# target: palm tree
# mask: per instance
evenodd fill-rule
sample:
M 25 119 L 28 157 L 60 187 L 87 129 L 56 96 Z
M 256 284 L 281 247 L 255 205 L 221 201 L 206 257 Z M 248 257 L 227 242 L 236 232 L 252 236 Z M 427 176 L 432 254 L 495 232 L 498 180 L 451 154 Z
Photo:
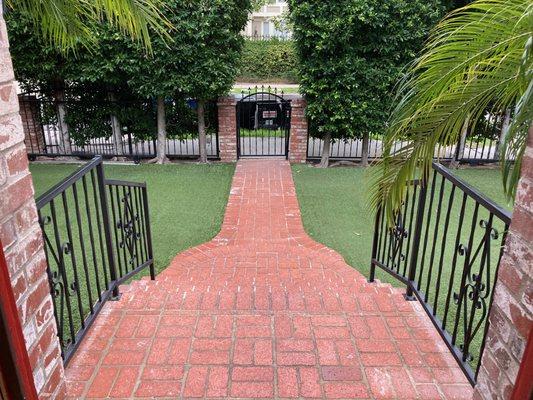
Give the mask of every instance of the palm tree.
M 533 26 L 533 3 L 526 0 L 478 0 L 451 13 L 434 28 L 423 51 L 409 67 L 404 78 L 397 86 L 397 105 L 393 111 L 384 145 L 384 157 L 371 171 L 372 186 L 371 203 L 374 208 L 383 207 L 390 221 L 404 198 L 407 188 L 406 182 L 417 177 L 428 176 L 435 150 L 440 146 L 446 147 L 457 143 L 465 121 L 478 121 L 489 109 L 494 113 L 512 109 L 514 114 L 502 151 L 502 165 L 504 189 L 509 200 L 513 200 L 520 175 L 521 162 L 526 146 L 528 130 L 533 120 L 533 70 L 532 66 Z M 408 143 L 399 149 L 393 145 L 406 138 Z
M 150 30 L 168 38 L 167 29 L 172 27 L 160 11 L 164 9 L 162 0 L 6 0 L 7 10 L 15 9 L 32 20 L 39 34 L 46 40 L 64 52 L 73 51 L 79 46 L 91 47 L 97 39 L 92 28 L 93 24 L 97 24 L 105 21 L 117 27 L 124 33 L 141 42 L 149 50 L 151 49 Z

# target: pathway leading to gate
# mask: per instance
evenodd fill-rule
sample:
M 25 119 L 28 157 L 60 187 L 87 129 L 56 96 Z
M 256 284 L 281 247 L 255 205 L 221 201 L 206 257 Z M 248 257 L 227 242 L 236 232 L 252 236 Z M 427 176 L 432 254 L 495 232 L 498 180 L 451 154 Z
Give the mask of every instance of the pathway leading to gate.
M 472 390 L 452 357 L 418 304 L 404 301 L 401 291 L 384 284 L 369 284 L 361 274 L 346 264 L 338 253 L 312 240 L 304 231 L 289 164 L 281 160 L 241 160 L 237 165 L 222 229 L 212 241 L 179 254 L 156 281 L 140 280 L 122 288 L 123 296 L 119 302 L 108 302 L 67 369 L 68 391 L 71 398 L 371 398 L 471 399 Z

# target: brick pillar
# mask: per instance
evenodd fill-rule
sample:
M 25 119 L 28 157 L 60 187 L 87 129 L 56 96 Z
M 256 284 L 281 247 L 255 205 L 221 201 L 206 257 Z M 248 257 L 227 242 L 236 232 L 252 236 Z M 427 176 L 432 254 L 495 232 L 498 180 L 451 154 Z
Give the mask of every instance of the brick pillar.
M 43 131 L 40 123 L 39 108 L 39 101 L 36 96 L 26 95 L 19 95 L 19 101 L 20 113 L 22 120 L 22 124 L 24 132 L 24 142 L 29 153 L 37 153 L 42 154 L 45 150 L 45 144 Z
M 225 97 L 220 97 L 217 104 L 218 108 L 218 125 L 219 147 L 220 158 L 222 162 L 235 162 L 237 159 L 237 132 L 236 109 L 236 100 L 234 96 L 229 96 Z
M 494 296 L 494 302 L 489 315 L 490 325 L 480 371 L 474 395 L 474 399 L 508 399 L 512 392 L 530 331 L 533 325 L 533 177 L 533 125 L 529 131 L 528 143 L 521 170 L 521 178 L 518 187 L 512 221 L 498 275 Z
M 306 101 L 302 97 L 298 96 L 292 99 L 291 104 L 292 108 L 291 113 L 291 125 L 289 143 L 289 161 L 292 163 L 305 163 L 307 156 L 308 123 L 305 115 Z
M 4 18 L 0 6 L 0 200 L 0 236 L 9 270 L 14 294 L 33 372 L 35 385 L 40 398 L 63 398 L 65 394 L 64 371 L 60 355 L 60 351 L 46 271 L 46 264 L 41 233 L 38 223 L 35 202 L 33 196 L 33 185 L 28 167 L 24 137 L 13 73 Z

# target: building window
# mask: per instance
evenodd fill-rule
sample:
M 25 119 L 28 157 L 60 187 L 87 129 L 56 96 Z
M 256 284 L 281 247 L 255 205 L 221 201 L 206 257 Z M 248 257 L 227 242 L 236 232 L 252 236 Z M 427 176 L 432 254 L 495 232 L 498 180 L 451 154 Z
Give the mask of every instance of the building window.
M 265 36 L 269 36 L 270 34 L 270 22 L 268 21 L 264 21 L 263 24 L 263 35 Z

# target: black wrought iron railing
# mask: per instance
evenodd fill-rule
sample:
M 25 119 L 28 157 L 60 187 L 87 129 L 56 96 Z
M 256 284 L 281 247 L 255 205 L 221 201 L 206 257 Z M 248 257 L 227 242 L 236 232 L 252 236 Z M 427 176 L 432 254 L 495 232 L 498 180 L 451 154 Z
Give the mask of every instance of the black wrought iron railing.
M 68 362 L 106 301 L 119 296 L 118 285 L 145 268 L 150 268 L 151 278 L 155 279 L 146 185 L 119 181 L 105 181 L 102 156 L 98 156 L 37 199 L 38 216 L 44 240 L 48 276 L 63 359 Z M 108 198 L 106 186 L 110 193 Z
M 152 279 L 155 279 L 153 264 L 152 244 L 149 217 L 148 200 L 146 184 L 113 180 L 106 180 L 105 183 L 108 190 L 109 205 L 111 209 L 110 217 L 113 228 L 113 241 L 115 253 L 115 258 L 119 279 L 119 283 L 127 279 L 149 266 Z
M 78 99 L 61 101 L 31 93 L 19 96 L 20 111 L 28 156 L 33 159 L 40 156 L 49 157 L 71 156 L 89 158 L 99 154 L 105 158 L 127 158 L 135 161 L 155 157 L 157 145 L 155 137 L 155 110 L 152 102 L 126 101 L 100 101 L 82 102 Z M 173 100 L 167 109 L 167 126 L 166 153 L 169 158 L 180 159 L 194 159 L 200 156 L 197 122 L 193 109 L 195 105 L 188 102 L 184 105 Z M 206 148 L 208 159 L 219 159 L 218 119 L 216 102 L 206 102 Z M 88 114 L 84 119 L 71 117 Z M 122 121 L 116 115 L 123 116 Z
M 435 160 L 474 164 L 493 163 L 499 161 L 503 137 L 501 132 L 504 128 L 506 116 L 501 114 L 494 114 L 488 113 L 475 125 L 474 129 L 456 143 L 448 146 L 441 146 L 436 149 L 434 155 Z M 330 159 L 337 160 L 350 160 L 357 161 L 363 159 L 364 146 L 362 138 L 345 138 L 332 141 L 330 148 Z M 383 135 L 372 135 L 368 138 L 367 155 L 369 160 L 381 159 L 383 155 Z M 308 138 L 307 149 L 307 160 L 313 160 L 321 159 L 324 143 L 321 139 L 310 134 Z M 408 141 L 398 141 L 395 147 L 400 148 L 406 145 Z
M 429 317 L 472 384 L 476 381 L 485 343 L 488 326 L 488 315 L 492 302 L 496 277 L 508 228 L 511 220 L 511 214 L 439 164 L 433 163 L 432 178 L 428 184 L 419 180 L 410 182 L 405 199 L 391 226 L 379 210 L 376 216 L 371 264 L 370 281 L 374 281 L 376 266 L 407 285 L 406 298 L 419 300 Z

